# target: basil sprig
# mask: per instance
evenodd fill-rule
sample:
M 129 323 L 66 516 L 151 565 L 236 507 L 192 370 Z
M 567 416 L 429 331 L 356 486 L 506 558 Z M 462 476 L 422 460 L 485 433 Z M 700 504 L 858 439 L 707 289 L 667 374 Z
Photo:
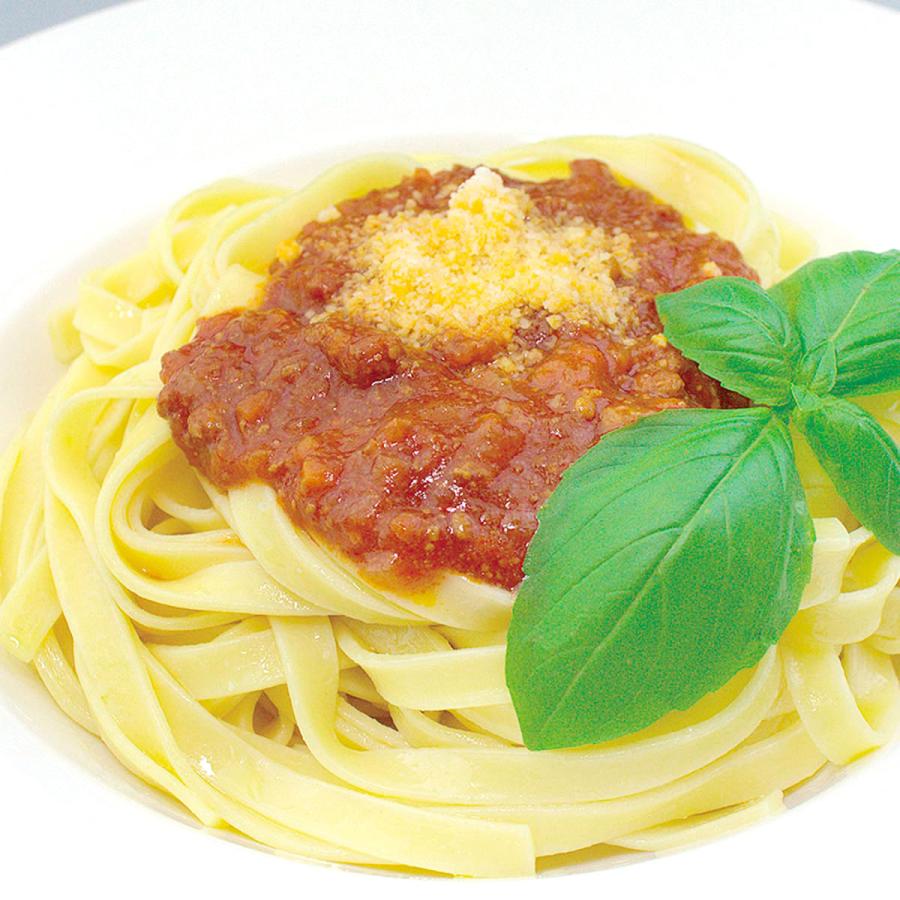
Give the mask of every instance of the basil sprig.
M 638 731 L 671 711 L 687 708 L 755 662 L 777 641 L 795 613 L 810 574 L 813 528 L 794 460 L 787 422 L 794 421 L 855 516 L 890 550 L 900 553 L 900 455 L 894 442 L 868 413 L 843 397 L 900 389 L 900 252 L 848 253 L 812 262 L 767 292 L 747 279 L 717 278 L 656 299 L 667 338 L 709 375 L 760 405 L 742 410 L 684 410 L 661 412 L 608 435 L 569 469 L 539 514 L 539 527 L 528 552 L 508 636 L 506 677 L 526 745 L 533 750 L 569 747 L 609 740 Z

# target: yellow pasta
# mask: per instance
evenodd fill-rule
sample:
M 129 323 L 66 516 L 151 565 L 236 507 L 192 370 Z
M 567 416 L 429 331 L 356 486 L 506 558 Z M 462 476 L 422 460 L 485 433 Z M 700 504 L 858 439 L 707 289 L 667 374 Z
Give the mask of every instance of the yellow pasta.
M 345 558 L 296 528 L 269 487 L 257 483 L 219 492 L 185 463 L 156 407 L 161 356 L 190 339 L 198 318 L 251 302 L 279 245 L 332 203 L 395 183 L 418 165 L 414 158 L 381 154 L 339 165 L 296 191 L 229 180 L 197 192 L 176 205 L 140 254 L 84 280 L 75 308 L 54 319 L 54 344 L 71 365 L 62 380 L 0 462 L 0 645 L 34 667 L 63 712 L 100 736 L 127 769 L 176 798 L 204 823 L 239 831 L 264 844 L 314 859 L 486 877 L 530 874 L 539 859 L 606 845 L 643 850 L 668 849 L 734 829 L 781 808 L 783 796 L 829 762 L 843 764 L 888 742 L 900 719 L 896 657 L 900 652 L 900 563 L 852 521 L 819 470 L 806 470 L 817 519 L 813 574 L 800 611 L 778 648 L 689 711 L 671 714 L 645 731 L 601 746 L 538 753 L 524 749 L 504 679 L 505 634 L 514 595 L 452 574 L 424 594 L 408 596 L 371 585 Z M 732 240 L 768 284 L 805 259 L 809 240 L 768 212 L 743 174 L 713 153 L 673 139 L 582 137 L 516 147 L 482 161 L 516 177 L 539 179 L 563 173 L 572 158 L 603 158 L 620 175 L 683 212 L 690 223 Z M 897 397 L 869 404 L 886 428 L 895 427 Z M 434 169 L 450 160 L 428 157 Z

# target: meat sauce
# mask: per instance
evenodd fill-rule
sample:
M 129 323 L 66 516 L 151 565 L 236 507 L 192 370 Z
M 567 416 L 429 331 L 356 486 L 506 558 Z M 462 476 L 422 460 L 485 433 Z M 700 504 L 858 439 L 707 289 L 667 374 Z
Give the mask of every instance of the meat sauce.
M 520 582 L 526 548 L 537 527 L 537 512 L 569 466 L 607 432 L 662 409 L 744 405 L 743 399 L 727 392 L 662 339 L 653 297 L 719 274 L 757 278 L 733 245 L 715 235 L 690 232 L 677 212 L 642 191 L 621 184 L 602 162 L 576 161 L 568 178 L 536 183 L 505 181 L 529 193 L 537 211 L 558 221 L 580 220 L 628 234 L 639 265 L 633 274 L 617 273 L 635 308 L 626 332 L 564 322 L 554 329 L 539 315 L 516 335 L 517 365 L 502 367 L 496 362 L 506 349 L 454 333 L 440 335 L 427 347 L 413 347 L 392 334 L 338 313 L 317 317 L 350 275 L 355 228 L 370 215 L 408 210 L 445 210 L 450 193 L 473 173 L 462 166 L 434 174 L 421 169 L 395 187 L 338 204 L 335 218 L 308 223 L 297 238 L 299 253 L 291 262 L 274 262 L 259 308 L 230 311 L 202 321 L 192 342 L 164 356 L 159 409 L 190 462 L 221 489 L 260 479 L 273 487 L 292 521 L 357 562 L 373 581 L 411 590 L 422 588 L 448 570 L 511 589 Z

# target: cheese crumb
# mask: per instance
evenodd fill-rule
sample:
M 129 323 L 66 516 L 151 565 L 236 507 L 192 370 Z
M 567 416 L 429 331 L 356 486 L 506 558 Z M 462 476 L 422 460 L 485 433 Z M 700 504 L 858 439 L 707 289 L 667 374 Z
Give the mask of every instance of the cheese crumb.
M 365 319 L 416 345 L 424 346 L 436 335 L 455 330 L 467 336 L 509 344 L 518 328 L 527 327 L 532 312 L 542 312 L 553 329 L 561 327 L 563 320 L 617 326 L 629 310 L 629 289 L 617 286 L 613 276 L 635 274 L 637 266 L 627 233 L 611 234 L 583 220 L 557 221 L 541 216 L 525 191 L 506 186 L 499 174 L 482 166 L 451 195 L 447 211 L 426 213 L 412 208 L 367 217 L 351 259 L 355 271 L 325 310 L 325 314 L 339 311 Z
M 300 255 L 301 250 L 298 241 L 294 239 L 291 239 L 280 242 L 276 249 L 276 257 L 281 264 L 288 265 L 297 259 Z
M 315 220 L 321 223 L 325 223 L 336 220 L 340 218 L 340 212 L 334 204 L 325 208 L 318 213 Z

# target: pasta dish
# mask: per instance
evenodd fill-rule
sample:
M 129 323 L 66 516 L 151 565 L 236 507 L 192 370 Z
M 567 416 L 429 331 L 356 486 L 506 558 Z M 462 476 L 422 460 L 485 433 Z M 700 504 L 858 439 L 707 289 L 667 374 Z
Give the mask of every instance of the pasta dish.
M 33 668 L 64 713 L 98 736 L 128 770 L 181 803 L 200 821 L 304 857 L 342 863 L 481 877 L 528 875 L 591 849 L 667 850 L 735 829 L 783 808 L 784 797 L 829 764 L 845 764 L 888 742 L 900 720 L 900 563 L 896 514 L 900 371 L 896 355 L 897 255 L 861 252 L 814 262 L 810 238 L 766 208 L 745 176 L 715 153 L 671 138 L 588 137 L 545 141 L 470 160 L 379 154 L 341 163 L 300 188 L 225 180 L 179 201 L 138 253 L 83 280 L 75 305 L 53 316 L 50 335 L 67 371 L 0 460 L 0 645 Z M 860 298 L 827 335 L 818 334 L 845 290 Z M 888 313 L 857 315 L 858 304 L 892 303 Z

